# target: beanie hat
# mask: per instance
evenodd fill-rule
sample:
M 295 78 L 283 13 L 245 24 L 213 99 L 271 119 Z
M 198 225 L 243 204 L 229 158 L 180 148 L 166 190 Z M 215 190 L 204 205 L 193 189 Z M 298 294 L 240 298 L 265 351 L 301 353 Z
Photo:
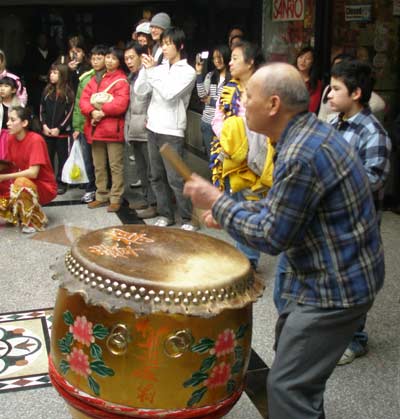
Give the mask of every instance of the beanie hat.
M 150 23 L 148 22 L 141 22 L 136 28 L 135 32 L 138 33 L 150 34 Z
M 154 26 L 159 27 L 163 29 L 168 29 L 171 25 L 171 20 L 168 14 L 163 12 L 162 12 L 153 16 L 153 17 L 150 23 L 150 27 Z

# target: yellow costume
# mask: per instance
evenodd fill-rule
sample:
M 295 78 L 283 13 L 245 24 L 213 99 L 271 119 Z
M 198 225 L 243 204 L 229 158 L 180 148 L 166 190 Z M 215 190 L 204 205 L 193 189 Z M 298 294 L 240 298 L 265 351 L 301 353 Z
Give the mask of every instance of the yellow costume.
M 249 142 L 246 133 L 246 128 L 243 118 L 238 115 L 239 110 L 240 86 L 237 81 L 231 80 L 223 89 L 220 99 L 220 109 L 224 112 L 225 116 L 221 132 L 220 138 L 215 138 L 212 144 L 211 151 L 211 160 L 212 182 L 222 190 L 225 190 L 227 180 L 229 180 L 230 193 L 234 193 L 247 189 L 251 192 L 246 194 L 246 199 L 256 200 L 265 194 L 272 185 L 274 148 L 266 136 L 267 150 L 265 163 L 261 175 L 256 174 L 249 168 L 248 163 Z

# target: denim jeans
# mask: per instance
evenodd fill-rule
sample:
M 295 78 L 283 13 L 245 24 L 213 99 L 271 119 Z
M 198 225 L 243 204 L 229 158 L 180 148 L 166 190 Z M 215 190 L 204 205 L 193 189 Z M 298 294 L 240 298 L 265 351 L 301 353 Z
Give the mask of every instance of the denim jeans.
M 183 195 L 184 180 L 162 156 L 160 153 L 160 149 L 163 144 L 167 143 L 183 158 L 183 147 L 184 141 L 183 137 L 174 136 L 155 133 L 149 130 L 148 141 L 148 148 L 151 173 L 151 184 L 156 197 L 158 214 L 167 218 L 172 221 L 175 220 L 173 202 L 173 193 L 175 197 L 178 211 L 181 217 L 184 222 L 190 221 L 192 216 L 192 207 L 190 199 Z
M 95 181 L 95 174 L 92 155 L 91 145 L 87 142 L 86 138 L 83 133 L 80 133 L 78 138 L 81 146 L 82 154 L 84 162 L 87 175 L 89 181 L 86 185 L 86 192 L 92 192 L 96 190 Z
M 201 123 L 200 128 L 201 128 L 203 144 L 208 157 L 210 157 L 210 153 L 211 143 L 214 136 L 214 131 L 213 133 L 212 125 L 201 120 Z
M 254 269 L 257 268 L 260 256 L 260 251 L 254 248 L 237 241 L 235 243 L 236 248 L 239 250 L 247 257 L 251 264 Z M 240 202 L 246 200 L 241 192 L 237 192 L 233 194 L 232 193 L 232 197 L 235 201 Z

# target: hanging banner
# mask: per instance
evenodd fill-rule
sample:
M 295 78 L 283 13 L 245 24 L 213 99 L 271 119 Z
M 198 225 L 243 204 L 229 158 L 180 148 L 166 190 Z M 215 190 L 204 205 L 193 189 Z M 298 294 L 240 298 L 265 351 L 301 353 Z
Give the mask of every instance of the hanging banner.
M 345 5 L 345 21 L 371 22 L 372 18 L 372 12 L 371 5 Z
M 272 5 L 272 21 L 297 21 L 304 20 L 304 0 L 273 0 Z

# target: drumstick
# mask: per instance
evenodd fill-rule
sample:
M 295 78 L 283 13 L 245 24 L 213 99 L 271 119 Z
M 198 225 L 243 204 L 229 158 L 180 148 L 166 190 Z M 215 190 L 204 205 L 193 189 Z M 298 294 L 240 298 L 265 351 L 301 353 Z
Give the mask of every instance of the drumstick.
M 186 164 L 183 160 L 178 154 L 171 146 L 169 143 L 164 143 L 160 148 L 160 152 L 163 157 L 171 164 L 176 172 L 187 182 L 191 176 L 192 172 L 190 168 Z
M 163 157 L 167 160 L 178 174 L 183 178 L 185 182 L 189 180 L 191 176 L 192 171 L 178 154 L 171 146 L 169 143 L 164 143 L 160 148 L 160 152 Z M 200 210 L 193 207 L 193 211 L 192 216 L 200 225 L 201 223 L 201 214 L 197 214 Z

